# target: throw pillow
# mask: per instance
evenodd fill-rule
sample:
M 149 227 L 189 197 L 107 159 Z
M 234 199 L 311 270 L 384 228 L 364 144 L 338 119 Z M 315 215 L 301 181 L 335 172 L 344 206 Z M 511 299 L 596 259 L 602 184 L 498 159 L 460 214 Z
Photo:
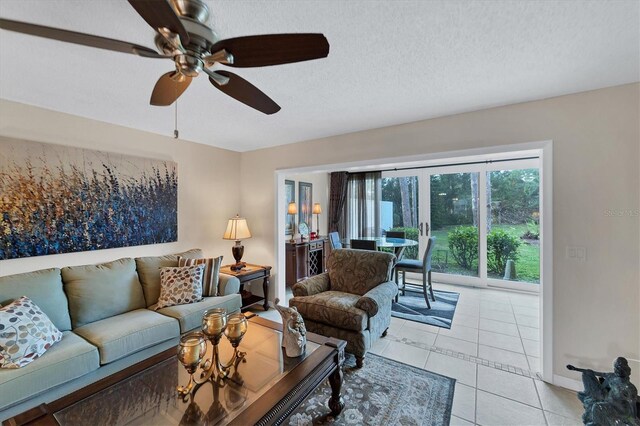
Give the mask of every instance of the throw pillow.
M 185 258 L 178 255 L 178 267 L 198 265 L 202 264 L 205 265 L 203 276 L 202 289 L 202 295 L 206 297 L 213 296 L 218 296 L 219 273 L 222 264 L 223 256 L 220 256 L 216 258 L 196 259 Z
M 176 267 L 167 267 L 161 268 L 160 277 L 161 286 L 159 299 L 155 310 L 166 307 L 197 302 L 202 299 L 202 281 L 204 265 L 192 265 L 194 266 Z
M 53 324 L 47 315 L 43 313 L 39 307 L 25 295 L 0 309 L 0 368 L 19 368 L 28 364 L 43 354 L 54 344 L 62 339 L 63 335 Z

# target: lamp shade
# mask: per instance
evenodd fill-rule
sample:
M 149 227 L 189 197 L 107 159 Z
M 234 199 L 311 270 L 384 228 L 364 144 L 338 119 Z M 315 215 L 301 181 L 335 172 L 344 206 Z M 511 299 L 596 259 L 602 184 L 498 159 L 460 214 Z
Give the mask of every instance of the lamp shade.
M 290 202 L 288 206 L 288 214 L 296 214 L 298 213 L 297 206 L 295 202 Z
M 233 218 L 230 218 L 225 232 L 223 238 L 227 240 L 239 240 L 244 239 L 251 238 L 251 234 L 249 229 L 245 218 L 242 218 L 237 215 Z
M 322 213 L 322 209 L 320 203 L 315 203 L 313 206 L 312 214 L 320 214 Z

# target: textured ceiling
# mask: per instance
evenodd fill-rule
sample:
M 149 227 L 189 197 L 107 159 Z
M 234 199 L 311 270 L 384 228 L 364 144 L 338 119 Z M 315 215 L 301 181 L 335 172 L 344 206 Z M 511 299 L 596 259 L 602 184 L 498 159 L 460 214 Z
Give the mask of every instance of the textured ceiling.
M 206 0 L 212 12 L 212 24 L 221 38 L 255 34 L 293 32 L 323 32 L 332 46 L 328 59 L 288 65 L 233 71 L 255 84 L 282 106 L 282 111 L 269 117 L 228 98 L 210 86 L 207 78 L 199 77 L 179 100 L 179 129 L 183 139 L 240 151 L 244 151 L 457 113 L 632 82 L 640 80 L 640 1 L 403 1 L 341 0 L 309 1 L 271 0 L 266 1 Z M 149 107 L 149 96 L 158 76 L 174 68 L 170 60 L 154 60 L 0 31 L 0 97 L 7 99 L 170 136 L 173 130 L 173 108 Z M 125 0 L 0 0 L 0 16 L 114 38 L 153 47 L 153 32 Z

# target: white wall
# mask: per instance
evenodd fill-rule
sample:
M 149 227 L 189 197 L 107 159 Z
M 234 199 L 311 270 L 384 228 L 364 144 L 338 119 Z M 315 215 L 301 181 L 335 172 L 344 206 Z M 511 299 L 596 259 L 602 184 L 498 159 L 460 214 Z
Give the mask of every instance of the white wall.
M 242 199 L 242 208 L 250 221 L 254 235 L 251 251 L 251 260 L 273 265 L 276 231 L 274 211 L 261 208 L 275 201 L 274 173 L 278 170 L 373 159 L 417 155 L 547 140 L 553 140 L 554 306 L 554 373 L 576 379 L 580 376 L 563 368 L 568 363 L 609 371 L 614 357 L 621 355 L 639 360 L 640 350 L 640 219 L 634 214 L 640 207 L 640 172 L 638 162 L 640 155 L 640 83 L 627 85 L 394 126 L 243 153 L 241 189 L 257 196 Z M 587 261 L 583 264 L 564 257 L 567 245 L 587 248 Z M 640 365 L 632 363 L 637 384 L 640 377 Z M 618 217 L 608 216 L 607 211 L 631 212 Z
M 17 259 L 0 261 L 0 276 L 46 268 L 102 262 L 119 258 L 173 253 L 194 247 L 201 247 L 207 255 L 224 255 L 227 262 L 232 262 L 231 249 L 233 242 L 221 240 L 228 219 L 240 211 L 240 200 L 235 183 L 239 174 L 240 160 L 239 153 L 184 141 L 35 107 L 0 99 L 0 136 L 44 142 L 174 161 L 178 163 L 178 242 L 172 243 Z
M 312 204 L 319 203 L 323 212 L 319 216 L 319 225 L 320 235 L 327 235 L 327 220 L 328 204 L 329 182 L 329 173 L 309 173 L 307 174 L 295 174 L 287 175 L 284 179 L 295 181 L 295 199 L 299 209 L 300 194 L 299 196 L 299 182 L 306 182 L 312 184 Z M 317 216 L 313 214 L 312 223 L 308 224 L 311 232 L 315 232 L 317 228 Z M 297 225 L 299 225 L 298 217 L 296 219 L 296 234 L 299 235 Z

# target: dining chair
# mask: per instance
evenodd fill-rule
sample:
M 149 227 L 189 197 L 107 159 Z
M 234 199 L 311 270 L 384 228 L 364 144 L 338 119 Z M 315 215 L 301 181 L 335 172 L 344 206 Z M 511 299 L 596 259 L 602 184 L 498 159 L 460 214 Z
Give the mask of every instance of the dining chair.
M 351 239 L 350 242 L 350 248 L 353 249 L 368 250 L 377 251 L 378 248 L 377 243 L 375 240 L 365 240 Z
M 406 237 L 406 232 L 404 231 L 386 231 L 385 236 L 387 237 L 385 238 L 390 238 L 405 239 Z M 396 257 L 398 261 L 403 258 L 402 257 L 405 249 L 405 247 L 399 247 L 394 250 Z
M 429 293 L 433 302 L 436 301 L 433 291 L 432 285 L 431 274 L 432 270 L 431 259 L 435 242 L 435 237 L 429 237 L 426 249 L 421 260 L 405 259 L 398 261 L 395 266 L 395 280 L 403 296 L 406 291 L 420 291 L 418 290 L 413 290 L 410 286 L 408 289 L 405 280 L 406 273 L 409 272 L 422 273 L 422 290 L 428 309 L 431 309 L 431 305 L 429 299 Z M 402 273 L 402 285 L 400 285 L 399 278 L 400 273 Z M 396 303 L 398 300 L 398 295 L 396 295 Z
M 329 233 L 329 238 L 330 244 L 332 249 L 339 249 L 343 248 L 340 239 L 339 233 L 337 232 L 333 232 Z

